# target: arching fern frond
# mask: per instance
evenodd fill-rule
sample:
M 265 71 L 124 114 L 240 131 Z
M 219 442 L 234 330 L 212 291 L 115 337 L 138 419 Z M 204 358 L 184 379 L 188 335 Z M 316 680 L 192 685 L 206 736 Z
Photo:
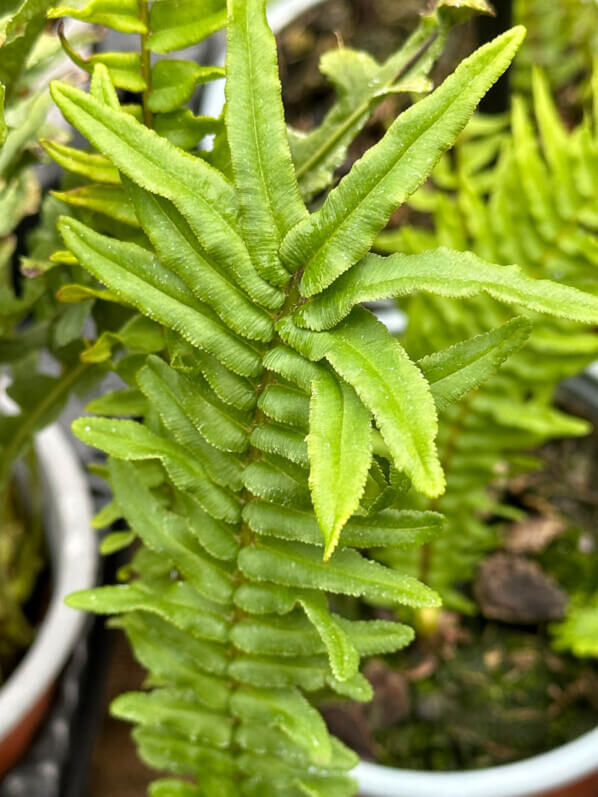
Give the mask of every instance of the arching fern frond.
M 358 669 L 360 657 L 398 650 L 412 640 L 413 631 L 393 621 L 352 621 L 333 610 L 327 596 L 346 595 L 412 607 L 438 606 L 438 595 L 415 578 L 372 560 L 366 549 L 420 545 L 441 531 L 437 513 L 404 508 L 403 497 L 409 478 L 419 492 L 438 497 L 445 483 L 436 447 L 437 413 L 433 389 L 444 403 L 484 377 L 528 331 L 524 323 L 466 344 L 461 368 L 453 349 L 417 364 L 368 310 L 358 307 L 320 332 L 301 326 L 298 310 L 343 272 L 350 276 L 399 201 L 426 179 L 442 152 L 452 144 L 481 97 L 507 66 L 524 34 L 516 28 L 477 51 L 434 93 L 406 113 L 328 197 L 320 211 L 311 215 L 302 200 L 285 130 L 272 34 L 267 27 L 263 0 L 230 0 L 226 122 L 233 179 L 181 150 L 96 94 L 55 83 L 52 94 L 64 114 L 119 172 L 146 239 L 122 242 L 65 218 L 60 226 L 68 250 L 119 300 L 167 328 L 164 353 L 129 361 L 123 407 L 144 407 L 143 419 L 82 418 L 73 425 L 79 437 L 109 454 L 107 473 L 115 499 L 105 518 L 123 517 L 143 546 L 132 561 L 130 583 L 71 596 L 70 605 L 119 615 L 114 622 L 126 630 L 139 660 L 149 669 L 152 691 L 121 697 L 112 710 L 137 725 L 134 733 L 142 758 L 154 768 L 193 778 L 195 785 L 166 779 L 153 785 L 154 795 L 350 795 L 355 787 L 348 774 L 357 758 L 329 735 L 322 719 L 306 695 L 324 689 L 365 701 L 372 689 Z M 598 300 L 554 288 L 557 314 L 567 316 L 584 306 L 587 320 L 598 321 Z M 517 292 L 517 303 L 533 304 L 537 283 L 529 283 L 530 292 Z M 515 291 L 521 278 L 518 272 L 508 272 Z M 235 319 L 227 303 L 235 299 Z

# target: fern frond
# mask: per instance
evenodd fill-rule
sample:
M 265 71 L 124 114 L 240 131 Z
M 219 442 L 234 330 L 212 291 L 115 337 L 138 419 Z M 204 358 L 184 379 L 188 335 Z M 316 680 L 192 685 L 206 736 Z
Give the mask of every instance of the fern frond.
M 56 83 L 51 91 L 62 112 L 121 174 L 146 240 L 135 242 L 111 238 L 68 218 L 60 223 L 64 241 L 82 265 L 116 297 L 167 329 L 163 353 L 122 358 L 131 393 L 120 398 L 146 402 L 143 420 L 84 418 L 74 422 L 77 436 L 109 454 L 107 473 L 116 501 L 108 516 L 120 513 L 143 546 L 133 560 L 130 583 L 71 596 L 70 605 L 118 615 L 114 623 L 125 629 L 136 655 L 148 670 L 152 691 L 122 697 L 113 705 L 116 714 L 133 722 L 141 757 L 151 766 L 194 778 L 194 786 L 171 780 L 155 783 L 155 795 L 349 795 L 355 791 L 349 772 L 356 758 L 331 736 L 306 694 L 323 689 L 364 701 L 372 689 L 358 670 L 360 657 L 400 649 L 410 642 L 414 632 L 395 622 L 349 620 L 333 609 L 328 595 L 350 595 L 393 605 L 438 606 L 438 595 L 415 577 L 373 560 L 368 550 L 422 545 L 440 533 L 440 516 L 403 505 L 410 480 L 420 493 L 438 497 L 445 483 L 436 445 L 437 417 L 433 383 L 443 406 L 486 377 L 528 333 L 528 325 L 520 321 L 417 364 L 367 309 L 356 307 L 318 331 L 297 324 L 304 294 L 318 294 L 345 271 L 349 280 L 394 207 L 427 178 L 443 150 L 452 144 L 484 92 L 506 67 L 523 36 L 518 28 L 478 51 L 445 84 L 400 117 L 385 139 L 331 193 L 320 211 L 310 215 L 303 201 L 286 137 L 272 35 L 266 24 L 264 0 L 229 1 L 226 128 L 233 177 L 177 148 L 108 100 Z M 502 270 L 519 303 L 532 308 L 547 289 L 511 270 Z M 587 321 L 598 322 L 598 308 L 581 293 L 562 294 L 554 312 L 566 317 L 575 298 Z M 462 259 L 471 279 L 480 262 Z M 426 286 L 413 277 L 410 292 Z M 165 0 L 153 9 L 180 7 Z

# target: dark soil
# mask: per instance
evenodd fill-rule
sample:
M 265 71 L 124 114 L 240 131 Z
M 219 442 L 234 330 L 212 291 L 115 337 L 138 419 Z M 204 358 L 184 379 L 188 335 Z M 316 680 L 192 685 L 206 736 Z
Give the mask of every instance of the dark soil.
M 376 691 L 373 704 L 330 703 L 324 710 L 331 729 L 364 757 L 394 767 L 433 770 L 473 769 L 515 761 L 552 749 L 596 727 L 598 723 L 598 667 L 594 662 L 554 653 L 546 622 L 562 617 L 568 594 L 594 594 L 598 579 L 598 435 L 582 439 L 553 441 L 539 452 L 545 466 L 539 471 L 515 478 L 503 486 L 503 498 L 531 513 L 528 519 L 503 528 L 503 551 L 491 554 L 479 567 L 475 590 L 484 616 L 469 618 L 443 611 L 434 636 L 421 637 L 406 652 L 368 663 L 366 673 Z

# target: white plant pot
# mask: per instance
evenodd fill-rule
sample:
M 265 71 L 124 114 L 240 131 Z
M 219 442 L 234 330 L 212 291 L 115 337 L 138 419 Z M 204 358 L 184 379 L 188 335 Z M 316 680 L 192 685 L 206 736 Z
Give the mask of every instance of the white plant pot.
M 51 595 L 50 602 L 33 643 L 18 666 L 0 689 L 0 766 L 6 768 L 22 750 L 24 743 L 42 717 L 45 704 L 49 702 L 53 686 L 75 645 L 85 621 L 85 614 L 66 607 L 63 599 L 73 591 L 95 586 L 98 558 L 96 538 L 91 527 L 92 502 L 86 478 L 72 445 L 58 425 L 53 425 L 38 434 L 35 443 L 42 492 L 44 525 L 51 562 Z
M 395 769 L 361 761 L 353 773 L 359 782 L 360 794 L 365 797 L 445 797 L 531 797 L 531 795 L 550 794 L 566 787 L 571 787 L 570 795 L 598 794 L 598 781 L 593 784 L 594 791 L 583 792 L 581 786 L 573 785 L 596 772 L 598 765 L 598 728 L 571 742 L 549 752 L 516 763 L 467 772 L 430 773 L 419 771 Z
M 598 728 L 557 749 L 516 763 L 468 772 L 448 772 L 444 773 L 397 769 L 361 761 L 352 774 L 358 779 L 360 797 L 531 797 L 535 795 L 550 795 L 563 788 L 573 787 L 568 794 L 572 797 L 598 794 L 598 774 L 594 791 L 584 791 L 574 784 L 598 772 Z M 318 4 L 323 0 L 276 0 L 269 5 L 268 18 L 273 31 L 277 33 L 308 9 Z M 224 80 L 208 83 L 202 102 L 202 114 L 218 117 L 224 105 Z M 404 331 L 405 317 L 388 303 L 381 303 L 374 311 L 394 334 Z M 222 44 L 213 62 L 222 65 L 225 60 L 225 47 L 222 39 Z M 595 373 L 598 377 L 598 362 Z

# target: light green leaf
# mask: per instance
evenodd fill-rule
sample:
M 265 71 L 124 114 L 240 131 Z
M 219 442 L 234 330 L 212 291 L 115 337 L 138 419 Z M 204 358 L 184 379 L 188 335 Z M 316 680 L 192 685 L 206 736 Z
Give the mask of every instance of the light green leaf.
M 203 468 L 197 460 L 188 454 L 184 448 L 163 437 L 156 435 L 146 427 L 133 421 L 98 418 L 80 418 L 73 423 L 73 432 L 84 442 L 106 452 L 113 457 L 127 461 L 139 461 L 156 459 L 162 462 L 176 486 L 183 490 L 187 490 L 195 494 L 202 506 L 213 517 L 235 523 L 240 517 L 240 509 L 236 500 L 230 493 L 211 481 Z
M 508 66 L 523 39 L 525 31 L 519 27 L 505 33 L 480 49 L 461 63 L 454 73 L 434 92 L 400 115 L 387 132 L 384 138 L 361 158 L 336 189 L 331 192 L 320 210 L 298 225 L 287 236 L 281 249 L 282 261 L 292 269 L 305 268 L 301 283 L 302 295 L 310 296 L 324 289 L 340 275 L 363 257 L 396 208 L 423 183 L 444 151 L 450 147 L 471 116 L 479 100 Z
M 427 356 L 416 362 L 430 385 L 438 410 L 443 410 L 482 384 L 496 372 L 509 356 L 520 349 L 526 341 L 532 329 L 532 325 L 524 319 L 516 318 L 489 332 L 484 333 Z
M 443 518 L 439 513 L 408 510 L 387 509 L 365 517 L 352 517 L 341 531 L 340 547 L 372 548 L 389 546 L 406 547 L 422 544 L 436 538 L 441 530 Z M 322 545 L 321 534 L 316 519 L 311 511 L 260 501 L 252 501 L 243 508 L 243 518 L 256 533 L 314 545 Z
M 298 746 L 306 751 L 313 763 L 324 766 L 329 762 L 332 754 L 330 738 L 320 715 L 297 690 L 252 689 L 245 687 L 236 691 L 231 698 L 231 708 L 235 716 L 245 721 L 259 722 L 277 727 Z
M 266 22 L 265 0 L 230 0 L 229 5 L 226 96 L 225 113 L 233 170 L 241 204 L 245 237 L 252 259 L 261 275 L 274 284 L 284 285 L 291 277 L 280 262 L 278 253 L 282 239 L 292 227 L 308 216 L 300 196 L 291 160 L 286 131 L 277 68 L 275 39 Z
M 150 671 L 152 678 L 182 688 L 191 687 L 199 700 L 208 707 L 217 710 L 226 709 L 230 698 L 230 684 L 222 678 L 208 673 L 218 672 L 224 674 L 227 668 L 226 647 L 197 640 L 159 617 L 145 612 L 134 612 L 120 617 L 110 624 L 124 629 L 133 648 L 135 656 L 141 664 Z
M 269 340 L 273 334 L 273 324 L 267 313 L 255 305 L 236 284 L 233 276 L 221 269 L 210 259 L 185 220 L 171 202 L 144 190 L 127 181 L 126 185 L 134 204 L 137 217 L 163 263 L 176 274 L 186 284 L 196 297 L 210 305 L 229 327 L 245 337 Z
M 73 173 L 86 177 L 94 182 L 113 184 L 120 184 L 120 176 L 118 170 L 114 168 L 108 159 L 103 156 L 67 146 L 58 142 L 47 140 L 41 140 L 40 143 L 49 156 L 63 168 Z
M 113 185 L 92 184 L 64 191 L 51 191 L 52 195 L 61 201 L 74 207 L 82 208 L 103 214 L 123 224 L 137 228 L 139 224 L 133 205 L 128 199 L 121 186 Z
M 353 387 L 365 406 L 371 410 L 384 439 L 392 454 L 397 469 L 405 471 L 412 480 L 415 488 L 432 497 L 438 496 L 444 490 L 444 480 L 435 445 L 437 426 L 436 410 L 430 388 L 420 371 L 385 327 L 363 308 L 355 308 L 349 318 L 329 333 L 310 333 L 295 327 L 289 319 L 283 319 L 279 324 L 279 332 L 283 340 L 311 359 L 316 360 L 326 357 L 337 373 Z
M 148 42 L 148 46 L 151 51 L 157 53 L 167 53 L 173 50 L 180 50 L 197 44 L 224 26 L 227 19 L 226 0 L 163 0 L 153 3 L 150 12 L 150 36 Z
M 184 216 L 208 253 L 225 269 L 230 267 L 242 288 L 256 301 L 271 309 L 279 307 L 283 299 L 282 294 L 259 277 L 252 264 L 249 255 L 237 229 L 237 200 L 233 186 L 216 170 L 200 159 L 178 149 L 126 113 L 108 108 L 93 97 L 71 86 L 54 82 L 51 87 L 52 96 L 67 119 L 82 132 L 99 151 L 108 157 L 120 171 L 146 190 L 171 200 Z M 161 7 L 163 2 L 153 7 Z
M 341 681 L 349 680 L 357 673 L 359 666 L 359 655 L 352 642 L 350 636 L 335 619 L 328 607 L 325 597 L 321 595 L 316 599 L 302 599 L 301 604 L 309 620 L 317 631 L 326 649 L 334 677 Z
M 385 567 L 374 561 L 366 559 L 354 550 L 347 549 L 337 550 L 328 563 L 323 561 L 317 548 L 296 543 L 269 540 L 261 541 L 257 547 L 242 549 L 238 557 L 239 566 L 248 577 L 260 580 L 266 579 L 283 586 L 315 589 L 418 607 L 440 605 L 440 600 L 435 592 L 413 578 Z
M 158 689 L 148 693 L 132 692 L 121 694 L 111 703 L 110 711 L 113 716 L 143 726 L 151 726 L 169 728 L 188 738 L 209 744 L 217 748 L 225 748 L 230 745 L 232 734 L 232 718 L 206 709 L 190 690 Z
M 59 224 L 59 229 L 66 244 L 86 269 L 124 301 L 159 323 L 178 332 L 192 344 L 212 354 L 234 370 L 245 376 L 258 374 L 262 368 L 259 356 L 225 327 L 205 305 L 201 306 L 180 280 L 172 273 L 163 268 L 157 259 L 135 244 L 119 242 L 95 232 L 74 219 L 63 217 Z
M 124 518 L 150 549 L 168 556 L 203 596 L 219 603 L 226 603 L 232 596 L 232 582 L 228 574 L 217 563 L 203 555 L 194 536 L 189 530 L 184 519 L 164 509 L 158 500 L 144 484 L 132 463 L 111 458 L 108 463 L 111 484 L 117 503 L 121 506 Z
M 300 309 L 296 315 L 299 322 L 314 329 L 325 329 L 335 325 L 350 312 L 351 307 L 361 302 L 408 295 L 423 291 L 446 297 L 463 298 L 486 293 L 498 301 L 523 307 L 538 312 L 591 324 L 598 324 L 598 297 L 555 282 L 528 277 L 518 266 L 492 265 L 471 252 L 460 252 L 443 247 L 417 254 L 407 255 L 400 253 L 386 257 L 368 255 L 325 292 Z
M 125 33 L 136 33 L 143 34 L 148 31 L 140 17 L 139 6 L 139 0 L 92 0 L 82 8 L 63 5 L 49 10 L 48 18 L 55 19 L 65 16 L 69 16 L 92 24 L 101 25 Z
M 371 416 L 351 387 L 331 373 L 324 371 L 312 382 L 312 394 L 310 404 L 309 433 L 307 443 L 310 466 L 309 482 L 315 513 L 325 542 L 324 559 L 328 560 L 336 547 L 343 527 L 358 507 L 364 489 L 372 455 Z
M 172 59 L 163 59 L 154 64 L 152 71 L 151 89 L 148 100 L 148 106 L 151 111 L 163 113 L 175 111 L 190 100 L 197 85 L 210 81 L 217 78 L 224 77 L 224 69 L 216 66 L 201 66 L 192 61 Z
M 337 100 L 320 125 L 308 133 L 290 129 L 289 138 L 297 175 L 305 199 L 310 199 L 332 183 L 335 171 L 345 160 L 349 145 L 365 124 L 377 104 L 391 92 L 429 90 L 426 77 L 437 56 L 442 52 L 446 36 L 446 27 L 434 12 L 421 18 L 420 24 L 398 51 L 392 55 L 381 65 L 366 53 L 342 47 L 326 51 L 320 61 L 320 71 L 332 82 L 337 94 Z
M 73 608 L 99 614 L 118 614 L 134 611 L 142 611 L 155 614 L 180 629 L 189 633 L 195 638 L 221 642 L 227 642 L 230 627 L 229 622 L 210 609 L 208 603 L 191 584 L 179 581 L 172 583 L 161 583 L 159 591 L 138 580 L 130 584 L 115 586 L 105 586 L 94 589 L 75 592 L 68 596 L 66 603 Z

